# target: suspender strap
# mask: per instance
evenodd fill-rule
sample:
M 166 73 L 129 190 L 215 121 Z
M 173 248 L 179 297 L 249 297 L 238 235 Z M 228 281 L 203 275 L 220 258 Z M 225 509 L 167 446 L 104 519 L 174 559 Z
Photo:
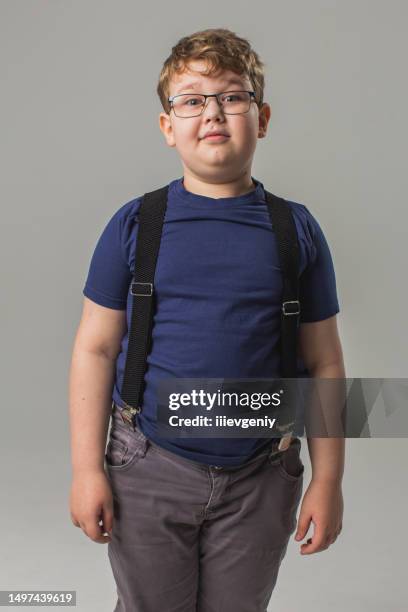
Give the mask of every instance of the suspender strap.
M 168 184 L 164 187 L 144 194 L 140 206 L 135 258 L 135 268 L 133 280 L 130 286 L 130 292 L 133 296 L 131 327 L 129 331 L 128 349 L 121 395 L 123 401 L 132 415 L 141 410 L 144 387 L 144 376 L 147 364 L 147 357 L 151 348 L 151 343 L 154 311 L 156 304 L 156 299 L 154 285 L 154 279 L 165 213 L 167 206 Z
M 272 228 L 276 236 L 283 281 L 280 348 L 281 356 L 281 377 L 286 378 L 297 378 L 297 332 L 300 310 L 298 290 L 299 248 L 296 228 L 294 219 L 288 203 L 283 199 L 265 190 L 266 201 L 272 224 Z M 289 447 L 294 430 L 300 425 L 297 416 L 297 399 L 291 387 L 285 405 L 285 423 L 280 422 L 277 428 L 282 434 L 278 449 L 284 451 Z
M 295 222 L 288 203 L 283 199 L 265 190 L 266 200 L 272 224 L 272 228 L 276 235 L 283 280 L 283 288 L 281 318 L 281 377 L 297 378 L 297 331 L 300 309 L 298 282 L 299 260 L 299 247 Z

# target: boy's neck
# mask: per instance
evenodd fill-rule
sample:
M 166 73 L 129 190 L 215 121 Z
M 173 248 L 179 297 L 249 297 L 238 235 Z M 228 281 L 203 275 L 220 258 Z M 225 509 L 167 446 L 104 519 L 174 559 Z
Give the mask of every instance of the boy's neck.
M 216 183 L 204 180 L 184 172 L 183 181 L 183 185 L 186 190 L 195 194 L 217 199 L 218 198 L 236 197 L 244 195 L 255 189 L 255 185 L 251 177 L 251 173 L 249 172 L 228 182 Z

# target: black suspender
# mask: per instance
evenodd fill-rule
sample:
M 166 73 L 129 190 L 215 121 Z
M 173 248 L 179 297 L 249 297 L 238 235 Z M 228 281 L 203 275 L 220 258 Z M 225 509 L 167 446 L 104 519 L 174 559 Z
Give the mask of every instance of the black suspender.
M 144 194 L 140 205 L 134 276 L 130 286 L 130 292 L 133 296 L 132 312 L 127 355 L 121 394 L 121 398 L 125 405 L 121 416 L 133 424 L 134 415 L 141 411 L 144 391 L 144 379 L 147 363 L 147 357 L 151 349 L 153 321 L 156 303 L 155 296 L 154 279 L 164 220 L 167 205 L 168 185 L 164 187 Z M 295 222 L 288 203 L 283 199 L 265 190 L 266 202 L 271 220 L 272 228 L 276 235 L 280 262 L 283 275 L 283 287 L 281 321 L 281 376 L 285 378 L 297 378 L 297 329 L 300 311 L 298 288 L 299 249 Z M 293 420 L 287 426 L 293 425 Z
M 283 287 L 281 321 L 281 358 L 282 362 L 281 375 L 286 378 L 297 377 L 297 329 L 300 310 L 298 281 L 299 261 L 299 248 L 295 223 L 294 219 L 288 204 L 285 200 L 265 190 L 266 199 L 273 230 L 275 232 L 278 246 L 279 258 L 283 276 Z
M 121 415 L 133 424 L 133 415 L 141 411 L 144 387 L 144 376 L 151 345 L 154 311 L 156 303 L 154 285 L 154 279 L 164 220 L 165 212 L 167 207 L 168 185 L 162 188 L 151 192 L 145 193 L 140 204 L 138 230 L 136 245 L 134 276 L 129 289 L 133 297 L 131 321 L 131 326 L 129 333 L 128 348 L 121 394 L 121 398 L 125 404 L 125 408 Z

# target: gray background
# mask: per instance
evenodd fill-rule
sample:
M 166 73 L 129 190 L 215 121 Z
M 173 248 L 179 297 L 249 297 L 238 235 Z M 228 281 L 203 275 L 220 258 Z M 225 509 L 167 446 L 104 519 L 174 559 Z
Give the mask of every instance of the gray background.
M 116 597 L 105 545 L 93 544 L 70 520 L 68 502 L 70 478 L 68 408 L 68 372 L 72 346 L 82 307 L 82 290 L 93 248 L 108 219 L 124 203 L 183 174 L 176 151 L 167 147 L 158 126 L 159 101 L 155 91 L 162 63 L 180 37 L 207 27 L 227 27 L 248 38 L 266 64 L 265 100 L 273 107 L 267 138 L 259 141 L 252 174 L 274 193 L 306 204 L 323 227 L 334 259 L 341 312 L 339 322 L 348 377 L 403 377 L 407 376 L 406 287 L 402 281 L 406 259 L 407 126 L 406 37 L 408 6 L 404 1 L 345 0 L 198 2 L 151 2 L 92 0 L 2 0 L 0 4 L 1 84 L 1 163 L 2 369 L 4 393 L 1 434 L 2 531 L 0 589 L 76 589 L 79 611 L 112 611 Z M 344 487 L 345 510 L 343 532 L 335 544 L 323 553 L 301 557 L 298 543 L 291 541 L 269 609 L 287 612 L 406 611 L 406 480 L 407 445 L 405 439 L 348 440 Z M 305 440 L 301 454 L 306 464 L 305 489 L 309 481 L 310 467 Z

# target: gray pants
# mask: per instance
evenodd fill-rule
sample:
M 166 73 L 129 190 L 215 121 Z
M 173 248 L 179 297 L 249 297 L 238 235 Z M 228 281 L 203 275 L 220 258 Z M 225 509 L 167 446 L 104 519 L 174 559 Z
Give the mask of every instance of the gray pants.
M 302 494 L 304 467 L 300 457 L 300 438 L 294 438 L 288 449 L 277 454 L 277 443 L 273 442 L 257 456 L 238 467 L 228 468 L 205 465 L 179 456 L 153 443 L 138 429 L 134 430 L 123 422 L 119 410 L 114 408 L 105 459 L 114 499 L 114 521 L 111 541 L 108 545 L 108 554 L 117 588 L 118 600 L 114 612 L 265 612 L 277 579 L 279 568 L 286 551 L 289 539 L 296 527 L 296 513 Z

